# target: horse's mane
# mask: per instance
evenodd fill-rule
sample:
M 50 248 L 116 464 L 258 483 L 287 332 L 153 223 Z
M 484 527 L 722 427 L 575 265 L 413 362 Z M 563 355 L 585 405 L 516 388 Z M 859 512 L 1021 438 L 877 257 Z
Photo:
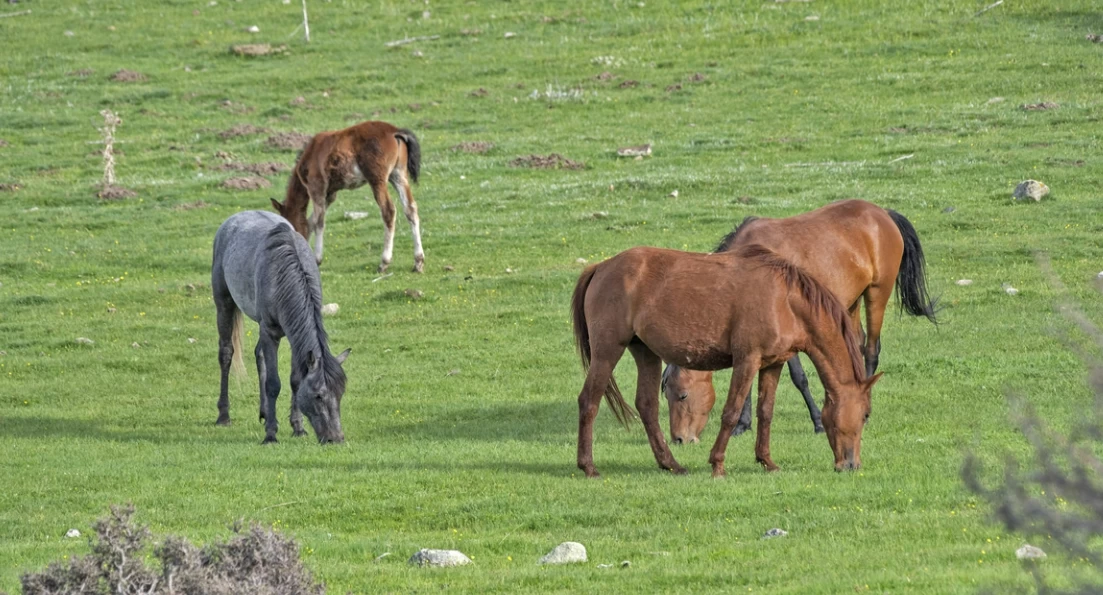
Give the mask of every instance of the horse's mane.
M 682 369 L 678 366 L 673 364 L 668 364 L 663 370 L 661 378 L 661 385 L 660 387 L 661 391 L 665 391 L 668 382 L 672 380 L 677 380 Z
M 287 316 L 281 318 L 284 332 L 290 340 L 307 340 L 299 345 L 300 349 L 292 349 L 293 365 L 305 367 L 307 353 L 317 349 L 327 384 L 343 394 L 347 380 L 343 368 L 328 349 L 328 337 L 324 329 L 321 316 L 322 297 L 320 281 L 315 270 L 305 267 L 295 246 L 296 233 L 290 226 L 282 224 L 274 227 L 265 238 L 265 247 L 273 290 L 274 306 L 291 310 Z M 316 345 L 311 343 L 309 337 L 315 337 Z
M 740 248 L 740 256 L 757 260 L 778 274 L 789 287 L 798 289 L 803 297 L 811 307 L 823 313 L 835 323 L 841 331 L 852 366 L 855 380 L 861 381 L 865 379 L 864 359 L 861 352 L 858 335 L 847 310 L 830 291 L 801 268 L 781 257 L 761 244 L 752 244 Z
M 724 236 L 715 250 L 713 250 L 713 253 L 718 253 L 728 251 L 731 247 L 740 233 L 745 230 L 746 226 L 750 223 L 759 219 L 759 217 L 753 216 L 748 216 L 735 228 L 731 232 Z

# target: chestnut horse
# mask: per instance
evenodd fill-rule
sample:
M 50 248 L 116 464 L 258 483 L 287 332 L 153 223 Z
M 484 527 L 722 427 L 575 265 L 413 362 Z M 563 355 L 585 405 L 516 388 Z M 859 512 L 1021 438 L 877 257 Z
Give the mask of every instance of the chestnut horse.
M 578 465 L 589 478 L 598 476 L 592 458 L 593 426 L 603 393 L 617 418 L 626 425 L 634 415 L 613 379 L 613 370 L 627 347 L 636 362 L 638 377 L 635 403 L 659 467 L 678 473 L 685 473 L 670 451 L 658 421 L 658 395 L 662 360 L 699 370 L 733 369 L 731 385 L 722 418 L 722 426 L 709 458 L 714 476 L 723 476 L 726 447 L 756 373 L 759 377 L 759 424 L 755 452 L 757 460 L 769 470 L 777 470 L 768 451 L 774 392 L 783 363 L 802 350 L 810 356 L 828 390 L 823 419 L 838 470 L 859 467 L 861 434 L 870 409 L 870 390 L 879 377 L 865 378 L 857 332 L 846 309 L 829 290 L 804 271 L 760 245 L 748 245 L 727 253 L 703 254 L 644 247 L 631 249 L 583 270 L 572 297 L 573 330 L 587 378 L 579 395 Z
M 847 306 L 856 328 L 860 330 L 859 302 L 865 302 L 866 332 L 863 348 L 868 376 L 876 371 L 880 350 L 880 333 L 884 314 L 894 285 L 903 311 L 936 322 L 936 306 L 927 293 L 924 255 L 915 229 L 903 215 L 861 200 L 847 200 L 834 203 L 808 213 L 782 219 L 747 218 L 721 241 L 715 252 L 722 252 L 751 244 L 762 244 L 810 273 Z M 711 372 L 686 370 L 671 363 L 664 371 L 662 388 L 669 404 L 671 436 L 675 443 L 696 442 L 706 424 L 715 400 Z M 792 380 L 804 397 L 817 432 L 821 432 L 820 417 L 798 357 L 794 356 L 788 363 Z M 751 426 L 749 399 L 734 431 L 737 436 Z
M 369 121 L 342 130 L 321 132 L 314 136 L 300 155 L 293 169 L 283 204 L 272 198 L 273 205 L 307 241 L 314 234 L 314 252 L 317 263 L 322 263 L 326 208 L 333 202 L 338 191 L 369 185 L 380 209 L 385 228 L 382 257 L 378 270 L 383 273 L 391 263 L 395 231 L 396 209 L 388 193 L 387 182 L 391 183 L 397 191 L 412 231 L 414 250 L 414 272 L 423 272 L 424 258 L 417 205 L 410 190 L 410 181 L 417 182 L 420 168 L 420 145 L 413 133 L 385 122 Z M 306 214 L 309 202 L 314 204 L 309 221 Z

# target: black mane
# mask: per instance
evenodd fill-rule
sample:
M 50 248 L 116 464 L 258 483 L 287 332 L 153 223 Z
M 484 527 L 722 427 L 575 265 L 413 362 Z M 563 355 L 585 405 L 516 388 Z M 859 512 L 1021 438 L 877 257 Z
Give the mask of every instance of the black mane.
M 753 216 L 748 216 L 731 232 L 724 236 L 715 250 L 713 250 L 713 253 L 725 252 L 731 248 L 739 234 L 745 229 L 748 224 L 760 218 Z

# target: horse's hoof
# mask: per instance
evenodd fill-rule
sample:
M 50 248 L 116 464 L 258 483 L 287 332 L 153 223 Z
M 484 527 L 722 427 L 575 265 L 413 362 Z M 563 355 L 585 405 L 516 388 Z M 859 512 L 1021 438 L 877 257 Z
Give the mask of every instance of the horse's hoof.
M 293 437 L 302 437 L 307 435 L 307 431 L 300 429 L 298 429 L 293 431 Z
M 219 426 L 231 426 L 231 421 L 228 415 L 224 416 L 220 415 L 215 423 Z
M 389 263 L 381 263 L 377 269 L 377 273 L 381 274 L 385 273 L 388 267 L 389 267 Z
M 737 424 L 735 428 L 732 431 L 731 436 L 738 436 L 752 428 L 748 425 Z
M 262 445 L 267 444 L 271 444 L 278 443 L 277 437 L 273 436 L 266 436 L 264 440 L 262 441 Z
M 816 425 L 814 428 L 814 433 L 817 434 L 821 434 L 825 432 L 824 426 L 820 425 Z
M 415 259 L 415 263 L 413 269 L 413 273 L 423 273 L 424 265 L 424 259 Z
M 671 473 L 675 475 L 687 475 L 688 471 L 684 468 L 680 466 L 676 466 L 670 469 Z

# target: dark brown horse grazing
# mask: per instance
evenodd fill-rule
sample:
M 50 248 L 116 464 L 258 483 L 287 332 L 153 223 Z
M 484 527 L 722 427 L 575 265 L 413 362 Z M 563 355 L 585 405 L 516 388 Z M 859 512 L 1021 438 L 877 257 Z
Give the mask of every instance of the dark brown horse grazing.
M 722 240 L 715 252 L 722 252 L 753 244 L 765 246 L 806 271 L 831 291 L 849 310 L 854 326 L 860 330 L 859 305 L 865 303 L 866 331 L 863 348 L 867 376 L 876 372 L 880 350 L 880 335 L 883 318 L 894 284 L 902 309 L 913 316 L 923 316 L 935 323 L 936 306 L 927 294 L 924 255 L 915 229 L 903 215 L 861 200 L 847 200 L 834 203 L 808 213 L 782 219 L 762 219 L 749 217 Z M 715 400 L 711 372 L 680 369 L 674 361 L 663 373 L 663 390 L 669 404 L 671 437 L 677 443 L 697 441 L 706 424 Z M 804 396 L 814 425 L 820 432 L 819 415 L 797 356 L 788 361 L 791 379 Z M 748 398 L 734 432 L 738 435 L 751 426 L 750 403 Z
M 414 272 L 423 272 L 424 254 L 421 241 L 418 208 L 410 189 L 410 181 L 417 182 L 420 168 L 420 145 L 413 133 L 385 122 L 369 121 L 338 131 L 320 132 L 313 137 L 299 157 L 291 174 L 285 201 L 281 203 L 272 198 L 272 204 L 278 212 L 291 222 L 296 231 L 309 241 L 311 233 L 315 235 L 314 253 L 318 264 L 322 261 L 326 208 L 333 202 L 338 191 L 369 185 L 379 206 L 385 227 L 383 251 L 379 271 L 384 272 L 391 262 L 395 230 L 396 209 L 388 193 L 387 184 L 391 183 L 398 193 L 412 231 L 414 247 Z M 306 213 L 309 203 L 313 203 L 313 211 L 308 221 Z
M 809 354 L 829 392 L 822 416 L 838 470 L 859 467 L 861 434 L 870 409 L 870 390 L 878 376 L 866 380 L 857 335 L 847 311 L 826 288 L 802 270 L 758 244 L 723 253 L 701 254 L 653 248 L 634 248 L 584 270 L 572 298 L 573 328 L 587 378 L 579 395 L 579 428 L 577 464 L 590 477 L 597 477 L 592 458 L 593 426 L 603 393 L 617 417 L 625 424 L 634 416 L 612 377 L 613 369 L 627 347 L 638 368 L 636 405 L 659 467 L 679 473 L 686 472 L 673 458 L 658 422 L 658 395 L 662 360 L 699 370 L 734 369 L 720 431 L 709 458 L 715 476 L 723 476 L 726 446 L 756 373 L 759 377 L 759 425 L 755 451 L 757 460 L 769 470 L 777 469 L 768 452 L 774 390 L 783 364 L 800 350 Z

